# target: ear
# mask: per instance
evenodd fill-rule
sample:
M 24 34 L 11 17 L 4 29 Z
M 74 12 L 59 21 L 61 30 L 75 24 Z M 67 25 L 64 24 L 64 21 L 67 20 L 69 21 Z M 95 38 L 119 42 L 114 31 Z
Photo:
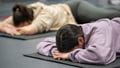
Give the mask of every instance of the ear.
M 83 48 L 84 41 L 83 37 L 78 37 L 78 38 L 77 42 L 78 40 L 78 46 L 79 48 Z

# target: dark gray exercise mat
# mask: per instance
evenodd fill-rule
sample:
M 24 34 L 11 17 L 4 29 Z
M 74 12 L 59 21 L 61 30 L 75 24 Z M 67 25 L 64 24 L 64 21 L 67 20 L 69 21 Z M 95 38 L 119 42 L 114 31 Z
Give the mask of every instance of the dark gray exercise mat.
M 116 58 L 118 59 L 112 63 L 107 65 L 103 65 L 91 64 L 85 64 L 75 63 L 70 61 L 56 60 L 51 57 L 45 56 L 38 53 L 34 53 L 30 54 L 26 54 L 23 56 L 37 59 L 53 62 L 63 64 L 72 66 L 82 68 L 120 68 L 120 58 Z
M 16 36 L 12 36 L 8 34 L 4 33 L 0 33 L 0 35 L 1 37 L 5 37 L 17 39 L 23 40 L 34 39 L 44 37 L 55 36 L 56 32 L 54 31 L 55 32 L 51 31 L 53 32 L 48 32 L 36 34 L 32 35 L 28 35 Z

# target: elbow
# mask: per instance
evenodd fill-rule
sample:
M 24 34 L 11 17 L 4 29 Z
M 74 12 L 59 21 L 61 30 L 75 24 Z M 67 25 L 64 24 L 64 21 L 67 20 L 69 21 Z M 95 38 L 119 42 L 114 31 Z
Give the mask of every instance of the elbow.
M 102 64 L 106 65 L 107 64 L 113 63 L 111 62 L 115 61 L 116 57 L 116 55 L 113 56 L 109 57 L 111 56 L 107 57 L 102 57 L 102 62 L 101 60 Z
M 41 41 L 36 47 L 37 52 L 40 53 L 42 52 L 43 47 L 41 45 Z
M 109 60 L 108 57 L 101 57 L 100 61 L 100 65 L 101 64 L 105 65 L 111 63 L 112 60 Z
M 104 60 L 101 60 L 100 64 L 106 65 L 108 63 Z
M 37 52 L 40 54 L 47 56 L 49 55 L 48 50 L 44 48 L 46 47 L 42 46 L 42 43 L 39 43 L 36 48 Z
M 48 45 L 44 42 L 42 42 L 38 43 L 38 45 L 36 47 L 37 52 L 44 55 L 46 50 L 45 51 L 45 46 Z

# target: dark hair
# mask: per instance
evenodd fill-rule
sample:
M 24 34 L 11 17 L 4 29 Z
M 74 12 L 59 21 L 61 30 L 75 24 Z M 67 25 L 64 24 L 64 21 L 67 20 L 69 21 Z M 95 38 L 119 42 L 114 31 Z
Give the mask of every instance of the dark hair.
M 77 42 L 78 38 L 79 37 L 83 37 L 84 39 L 84 34 L 81 26 L 79 26 L 71 24 L 68 24 L 62 27 L 57 31 L 56 38 L 56 44 L 58 51 L 63 52 L 67 52 L 71 51 L 74 47 L 78 45 L 78 40 Z
M 33 19 L 33 10 L 31 8 L 27 8 L 27 6 L 20 4 L 16 4 L 13 8 L 13 21 L 15 26 L 17 26 L 21 24 L 22 22 L 27 21 L 32 21 Z

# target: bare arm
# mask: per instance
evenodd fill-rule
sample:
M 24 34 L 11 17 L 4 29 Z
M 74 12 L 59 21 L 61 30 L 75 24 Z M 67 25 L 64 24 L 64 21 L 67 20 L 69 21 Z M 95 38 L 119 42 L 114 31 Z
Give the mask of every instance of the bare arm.
M 2 23 L 7 24 L 5 23 L 9 24 L 12 24 L 13 26 L 13 23 L 12 16 L 9 16 L 9 17 L 2 21 Z
M 19 35 L 19 34 L 16 29 L 17 28 L 13 26 L 12 16 L 9 17 L 0 23 L 0 32 L 2 32 L 12 35 Z

